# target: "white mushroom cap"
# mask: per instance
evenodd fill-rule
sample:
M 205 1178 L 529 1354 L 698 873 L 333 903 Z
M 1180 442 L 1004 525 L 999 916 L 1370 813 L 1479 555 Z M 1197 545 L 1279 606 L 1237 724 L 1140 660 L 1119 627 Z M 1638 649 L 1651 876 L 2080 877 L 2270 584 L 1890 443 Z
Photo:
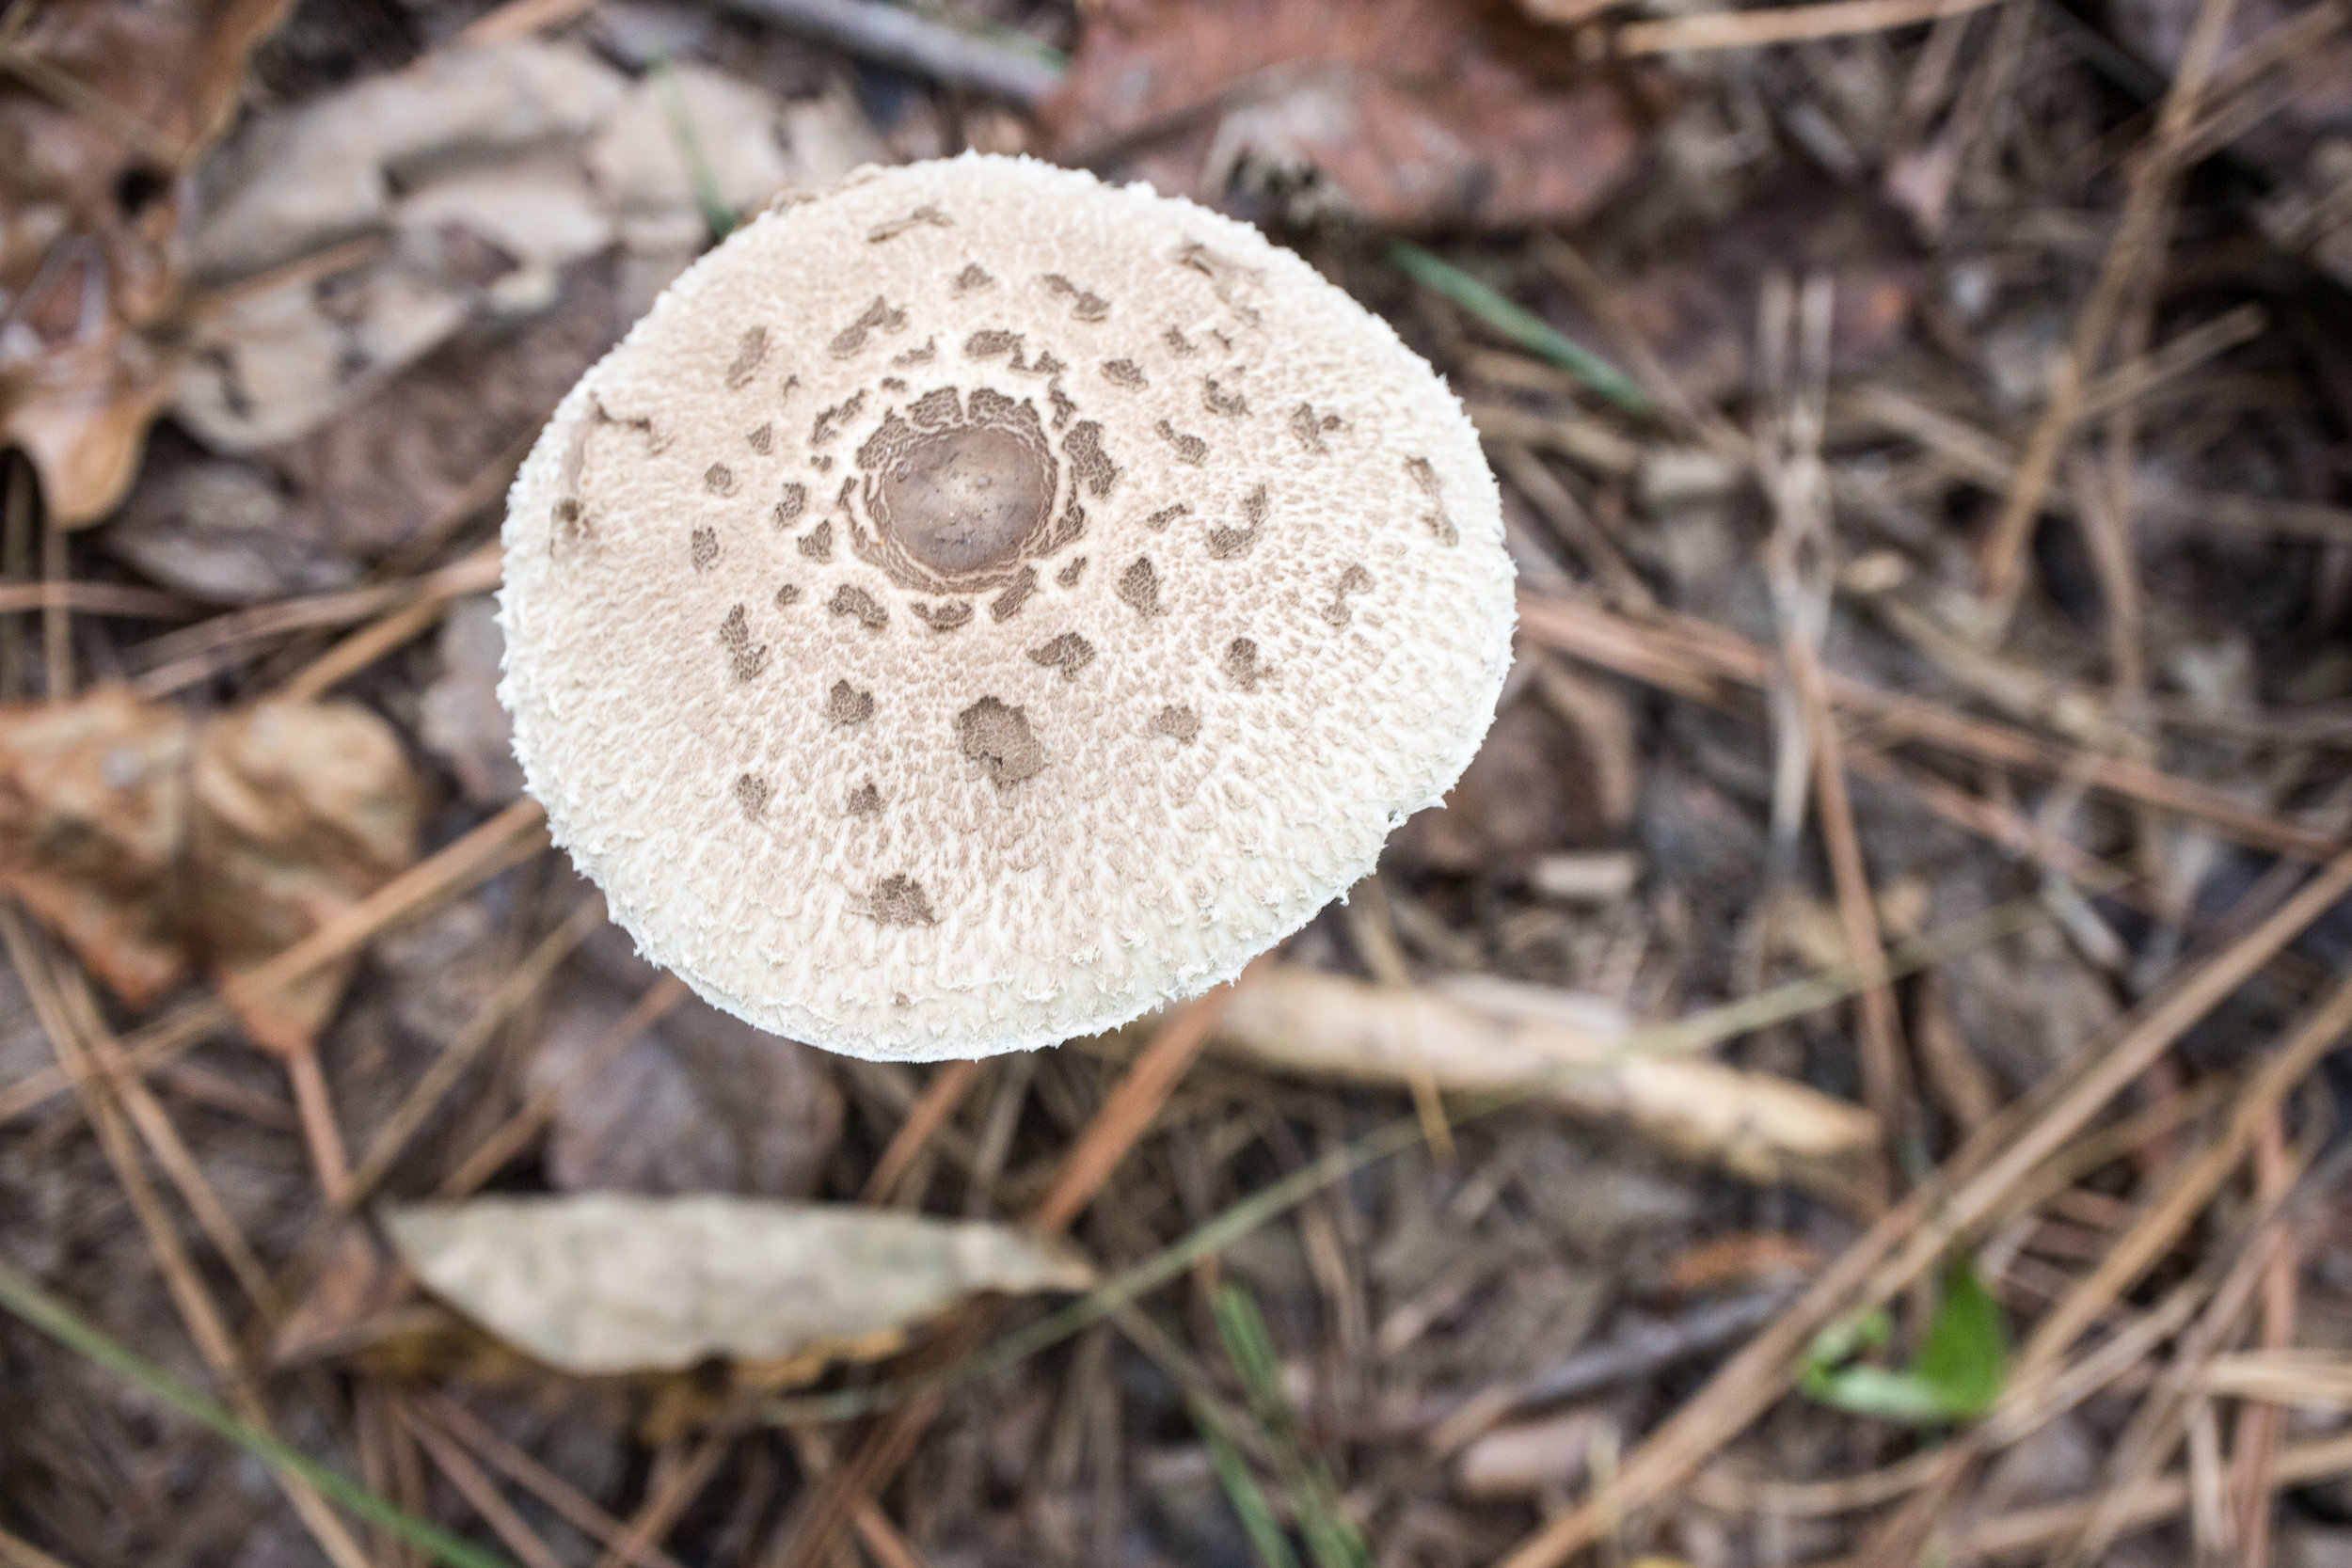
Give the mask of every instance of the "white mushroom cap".
M 866 1058 L 922 1060 L 1037 1047 L 1112 1026 L 1229 978 L 1370 869 L 1391 831 L 1452 787 L 1488 727 L 1508 659 L 1514 603 L 1496 487 L 1457 400 L 1386 325 L 1256 230 L 1189 204 L 1027 160 L 974 156 L 876 171 L 750 222 L 692 268 L 563 402 L 511 492 L 501 611 L 516 752 L 555 833 L 644 952 L 716 1005 L 768 1030 Z

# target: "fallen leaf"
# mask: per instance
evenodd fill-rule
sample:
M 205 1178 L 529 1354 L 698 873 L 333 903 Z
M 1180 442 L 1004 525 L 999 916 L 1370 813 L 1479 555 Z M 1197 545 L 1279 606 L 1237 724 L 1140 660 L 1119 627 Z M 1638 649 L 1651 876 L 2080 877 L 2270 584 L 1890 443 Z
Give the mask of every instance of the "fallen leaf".
M 194 910 L 207 964 L 223 983 L 276 955 L 346 910 L 416 860 L 424 798 L 391 727 L 357 704 L 268 702 L 213 719 L 199 738 L 191 776 L 191 854 L 196 890 Z M 267 996 L 234 1000 L 242 1025 L 263 1047 L 285 1053 L 308 1048 L 335 1008 L 356 959 L 344 959 Z
M 424 745 L 451 768 L 464 800 L 474 806 L 491 808 L 507 805 L 522 794 L 524 777 L 512 751 L 511 720 L 497 696 L 503 649 L 495 603 L 486 595 L 457 602 L 444 615 L 437 641 L 439 672 L 423 692 L 420 704 L 420 733 Z
M 1423 1073 L 1443 1093 L 1471 1093 L 1520 1087 L 1535 1090 L 1541 1102 L 1621 1124 L 1682 1157 L 1709 1161 L 1754 1180 L 1797 1182 L 1836 1196 L 1876 1156 L 1880 1129 L 1870 1113 L 1785 1078 L 1729 1067 L 1698 1055 L 1620 1055 L 1629 1022 L 1599 1018 L 1590 998 L 1566 997 L 1574 1010 L 1563 1011 L 1551 989 L 1486 979 L 1455 998 L 1426 987 L 1401 992 L 1343 976 L 1279 965 L 1236 989 L 1215 1037 L 1217 1048 L 1266 1068 L 1327 1079 L 1406 1087 Z
M 187 832 L 186 781 L 193 729 L 181 709 L 142 703 L 124 689 L 109 687 L 74 703 L 0 707 L 0 883 L 65 941 L 107 987 L 135 1007 L 146 1006 L 190 972 L 182 858 Z
M 127 1004 L 141 1007 L 200 967 L 231 975 L 304 937 L 414 861 L 424 800 L 390 727 L 356 704 L 268 702 L 200 722 L 174 706 L 145 703 L 119 688 L 103 688 L 72 703 L 0 707 L 0 879 Z M 350 968 L 341 964 L 271 998 L 244 1003 L 239 1018 L 258 1042 L 280 1051 L 307 1047 L 338 1001 Z
M 148 424 L 169 396 L 180 357 L 165 333 L 182 299 L 184 254 L 182 227 L 187 172 L 221 132 L 234 109 L 247 55 L 290 8 L 290 0 L 87 0 L 26 8 L 7 46 L 9 68 L 0 75 L 0 448 L 21 447 L 36 469 L 50 518 L 64 528 L 85 526 L 110 512 L 133 480 Z
M 584 1376 L 682 1370 L 712 1357 L 778 1364 L 810 1376 L 833 1359 L 870 1359 L 896 1350 L 911 1328 L 973 1294 L 1085 1290 L 1092 1273 L 1073 1258 L 1013 1229 L 983 1223 L 950 1222 L 856 1206 L 799 1205 L 716 1196 L 656 1198 L 602 1195 L 484 1198 L 453 1207 L 397 1207 L 382 1216 L 396 1251 L 427 1288 L 485 1328 L 548 1367 Z
M 1095 168 L 1129 166 L 1165 192 L 1215 201 L 1231 195 L 1273 215 L 1302 221 L 1338 210 L 1371 225 L 1398 230 L 1568 224 L 1587 215 L 1629 180 L 1644 143 L 1643 122 L 1623 75 L 1578 59 L 1569 40 L 1529 20 L 1506 0 L 1109 0 L 1090 11 L 1065 85 L 1041 111 L 1050 157 Z
M 721 1192 L 776 1198 L 803 1198 L 814 1193 L 840 1135 L 845 1103 L 820 1052 L 759 1031 L 697 1001 L 686 1001 L 594 1076 L 571 1082 L 570 1071 L 629 1005 L 617 995 L 601 1005 L 575 993 L 555 1008 L 528 1073 L 533 1086 L 555 1082 L 564 1085 L 549 1132 L 547 1161 L 550 1180 L 562 1192 L 610 1191 L 653 1196 L 691 1192 Z
M 1629 722 L 1621 704 L 1600 683 L 1548 668 L 1529 693 L 1504 709 L 1440 810 L 1413 816 L 1394 840 L 1393 850 L 1406 865 L 1451 873 L 1482 873 L 1515 881 L 1526 879 L 1546 851 L 1598 843 L 1627 824 L 1632 811 L 1639 768 Z

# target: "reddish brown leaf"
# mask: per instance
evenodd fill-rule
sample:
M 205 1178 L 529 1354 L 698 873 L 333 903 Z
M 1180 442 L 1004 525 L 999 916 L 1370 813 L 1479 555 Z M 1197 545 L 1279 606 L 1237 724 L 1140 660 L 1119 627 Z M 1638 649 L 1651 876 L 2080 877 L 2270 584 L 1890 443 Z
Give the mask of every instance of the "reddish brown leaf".
M 1335 206 L 1386 229 L 1560 224 L 1585 216 L 1627 181 L 1643 143 L 1634 101 L 1607 70 L 1577 59 L 1565 34 L 1533 24 L 1505 0 L 1110 0 L 1092 13 L 1066 84 L 1043 113 L 1050 155 L 1062 162 L 1131 168 L 1166 191 L 1214 200 L 1232 193 L 1279 198 L 1293 217 Z
M 37 7 L 8 50 L 8 68 L 0 75 L 0 447 L 20 446 L 34 463 L 52 517 L 68 528 L 97 520 L 114 506 L 131 481 L 148 422 L 171 390 L 173 365 L 157 331 L 180 301 L 183 176 L 220 132 L 234 107 L 246 55 L 287 10 L 289 0 L 54 0 Z

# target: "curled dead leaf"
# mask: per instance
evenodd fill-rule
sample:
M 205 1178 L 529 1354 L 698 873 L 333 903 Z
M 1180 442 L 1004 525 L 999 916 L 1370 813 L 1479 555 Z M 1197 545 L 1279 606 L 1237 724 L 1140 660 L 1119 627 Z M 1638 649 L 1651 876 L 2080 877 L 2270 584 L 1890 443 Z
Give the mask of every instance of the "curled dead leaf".
M 394 734 L 385 722 L 356 704 L 271 702 L 200 722 L 176 707 L 142 702 L 121 688 L 105 688 L 72 703 L 0 707 L 0 883 L 69 943 L 80 959 L 126 1003 L 141 1007 L 200 967 L 227 977 L 274 956 L 405 868 L 416 857 L 425 799 Z M 350 971 L 344 964 L 265 1000 L 244 1002 L 239 1019 L 258 1042 L 281 1052 L 306 1048 L 333 1009 Z
M 343 911 L 415 861 L 423 814 L 424 795 L 390 726 L 361 706 L 345 703 L 269 702 L 217 718 L 206 726 L 198 741 L 190 781 L 190 845 L 196 882 L 194 905 L 208 965 L 223 982 L 264 961 Z M 289 1053 L 306 1048 L 328 1020 L 351 973 L 348 959 L 267 996 L 239 999 L 240 1022 L 265 1048 Z
M 32 8 L 8 44 L 9 68 L 0 78 L 0 448 L 21 447 L 35 467 L 52 520 L 69 529 L 95 521 L 111 510 L 132 481 L 149 422 L 170 395 L 179 361 L 165 331 L 181 300 L 184 261 L 182 224 L 185 174 L 219 134 L 234 106 L 247 55 L 287 11 L 291 0 L 78 0 Z

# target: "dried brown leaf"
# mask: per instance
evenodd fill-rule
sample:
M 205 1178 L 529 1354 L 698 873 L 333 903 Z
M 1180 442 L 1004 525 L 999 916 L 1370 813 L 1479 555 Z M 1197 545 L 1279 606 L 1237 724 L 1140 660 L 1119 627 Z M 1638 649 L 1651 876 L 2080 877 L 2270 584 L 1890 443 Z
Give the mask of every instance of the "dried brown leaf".
M 170 394 L 177 362 L 162 332 L 180 303 L 184 258 L 181 234 L 185 174 L 220 132 L 234 108 L 247 54 L 289 9 L 289 0 L 72 0 L 31 8 L 29 21 L 8 44 L 0 81 L 0 447 L 20 446 L 34 464 L 52 518 L 66 528 L 91 523 L 111 510 L 132 481 L 149 421 Z
M 194 728 L 179 709 L 141 702 L 117 687 L 71 704 L 0 707 L 0 883 L 60 936 L 112 990 L 135 1006 L 147 1005 L 190 972 L 181 863 L 187 832 L 186 779 Z
M 198 743 L 191 776 L 191 853 L 195 886 L 194 910 L 208 964 L 223 981 L 266 960 L 345 911 L 416 860 L 424 798 L 393 731 L 368 710 L 354 704 L 271 702 L 221 717 L 207 726 Z M 282 1053 L 305 1049 L 327 1021 L 350 974 L 349 959 L 263 998 L 242 1001 L 239 1021 L 259 1043 Z
M 84 963 L 130 1005 L 142 1007 L 200 966 L 229 975 L 271 958 L 357 902 L 415 860 L 424 798 L 390 727 L 356 704 L 267 703 L 199 723 L 176 707 L 141 702 L 121 688 L 103 688 L 74 703 L 0 708 L 0 882 L 69 943 Z M 258 1041 L 279 1051 L 307 1047 L 335 1005 L 350 970 L 347 961 L 246 1007 L 240 1019 Z
M 1628 87 L 1606 69 L 1578 60 L 1566 39 L 1530 21 L 1505 0 L 1111 0 L 1092 12 L 1064 87 L 1043 111 L 1051 157 L 1098 167 L 1136 153 L 1137 170 L 1166 191 L 1215 199 L 1231 191 L 1293 198 L 1292 217 L 1336 206 L 1371 224 L 1395 229 L 1572 223 L 1623 186 L 1644 144 L 1643 126 Z

